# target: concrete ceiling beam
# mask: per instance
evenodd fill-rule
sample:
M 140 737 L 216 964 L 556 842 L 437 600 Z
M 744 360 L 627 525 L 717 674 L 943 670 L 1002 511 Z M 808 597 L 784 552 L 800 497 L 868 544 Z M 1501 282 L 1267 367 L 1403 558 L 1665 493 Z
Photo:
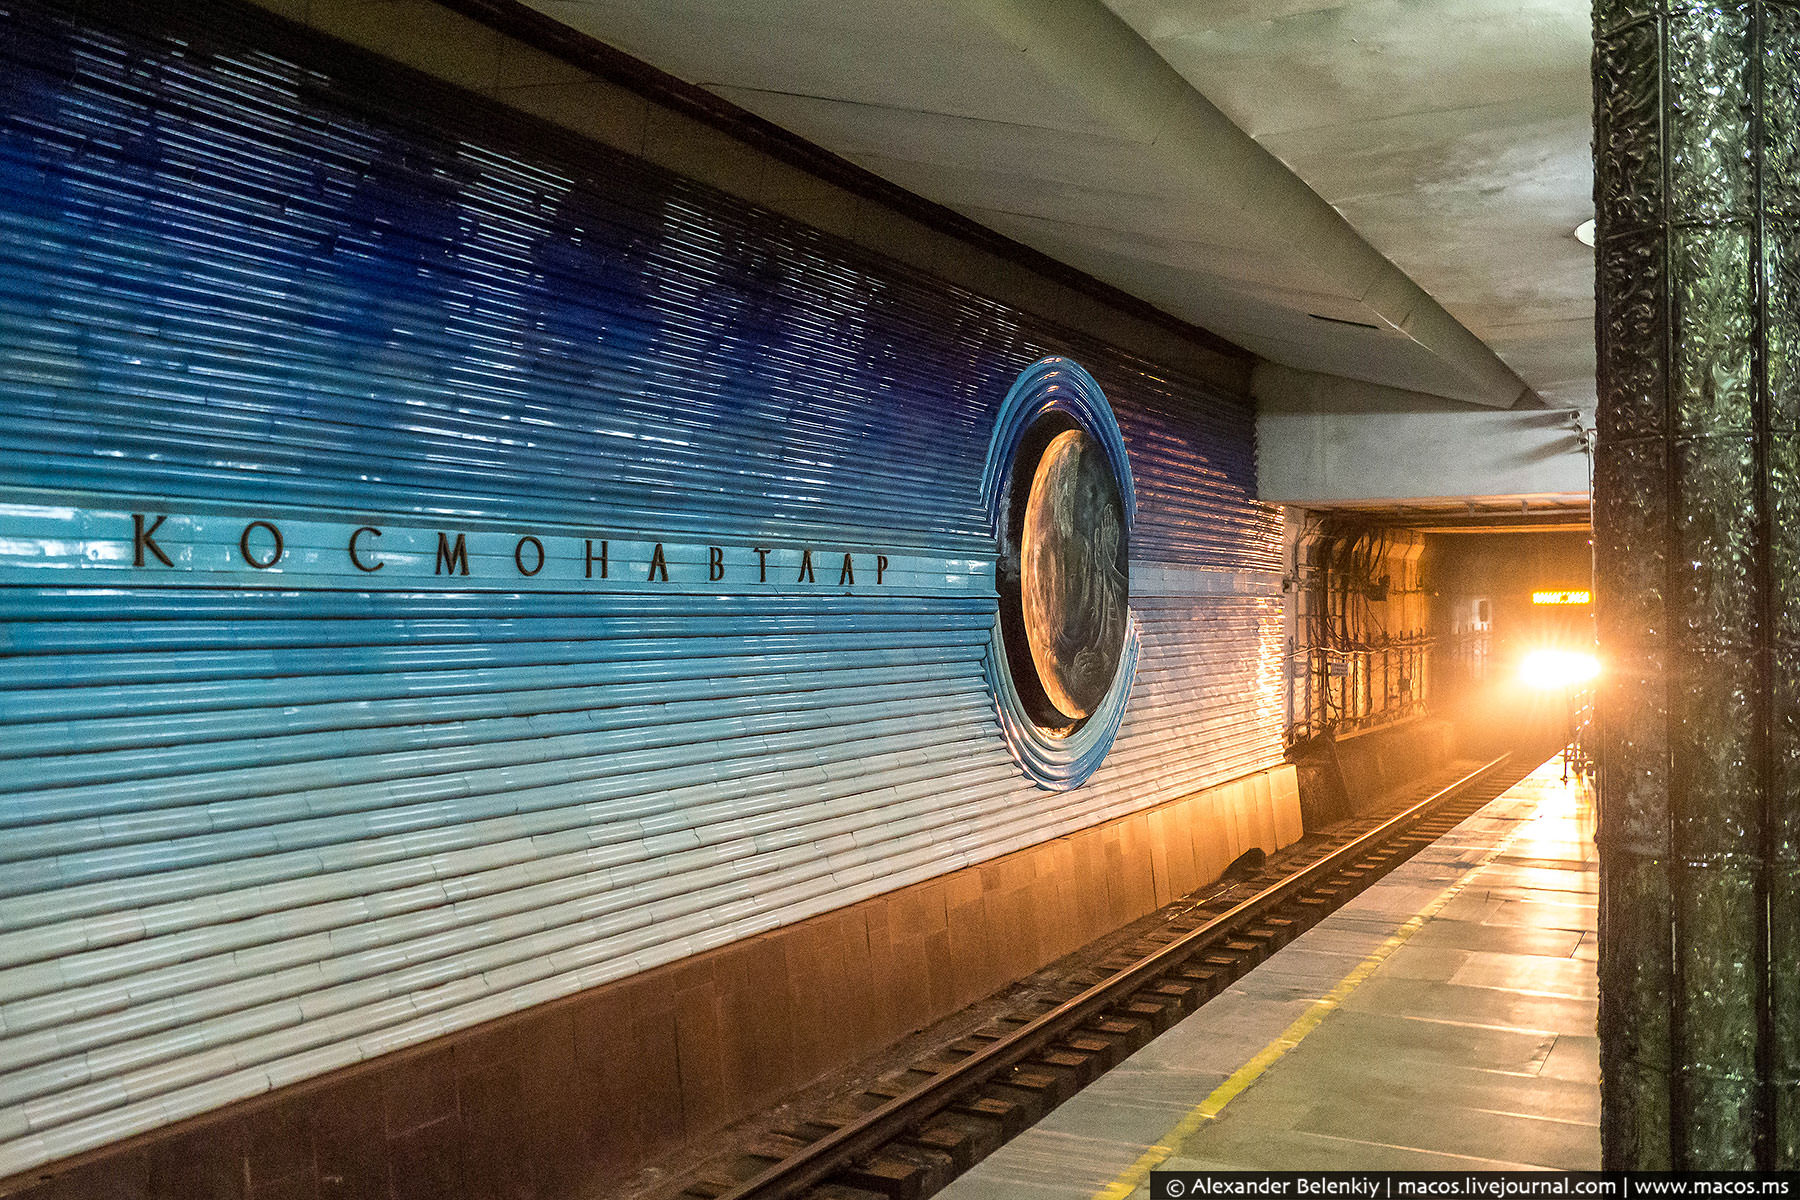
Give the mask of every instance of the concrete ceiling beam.
M 1290 244 L 1324 275 L 1337 281 L 1381 322 L 1412 340 L 1453 369 L 1468 385 L 1456 398 L 1500 409 L 1535 401 L 1535 394 L 1494 352 L 1359 235 L 1344 217 L 1195 89 L 1125 22 L 1096 0 L 959 0 L 962 10 L 987 24 L 1047 78 L 1076 93 L 1095 113 L 1187 177 L 1213 200 L 1234 211 L 1250 232 Z
M 1257 401 L 1258 495 L 1266 501 L 1315 507 L 1434 503 L 1512 498 L 1526 515 L 1533 509 L 1522 497 L 1550 497 L 1561 503 L 1590 492 L 1585 433 L 1593 428 L 1593 410 L 1536 408 L 1490 411 L 1423 394 L 1264 363 L 1252 372 L 1252 391 Z

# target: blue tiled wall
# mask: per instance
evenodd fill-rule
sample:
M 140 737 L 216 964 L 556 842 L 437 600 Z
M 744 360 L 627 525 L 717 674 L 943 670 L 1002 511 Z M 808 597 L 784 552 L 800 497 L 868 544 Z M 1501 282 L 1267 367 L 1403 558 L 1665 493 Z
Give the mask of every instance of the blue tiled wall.
M 64 6 L 0 2 L 0 1014 L 0 1176 L 1165 800 L 1280 759 L 1279 522 L 1255 493 L 1248 403 L 720 194 L 227 6 Z M 1075 356 L 1107 389 L 1131 453 L 1140 511 L 1133 563 L 1144 656 L 1119 743 L 1089 785 L 1062 795 L 1032 788 L 1006 753 L 980 668 L 995 607 L 980 478 L 992 415 L 1019 370 L 1049 352 Z M 433 569 L 438 535 L 467 538 L 470 573 Z M 611 553 L 605 580 L 576 569 L 601 541 Z M 344 542 L 362 527 L 375 557 L 353 562 Z M 552 562 L 528 576 L 530 537 Z M 820 578 L 796 580 L 809 549 Z M 649 577 L 660 542 L 669 578 Z

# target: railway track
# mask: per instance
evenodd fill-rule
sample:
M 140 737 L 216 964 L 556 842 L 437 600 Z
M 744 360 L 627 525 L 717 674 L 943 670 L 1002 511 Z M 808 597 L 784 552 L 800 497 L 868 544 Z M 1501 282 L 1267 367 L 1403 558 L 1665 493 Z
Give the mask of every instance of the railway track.
M 686 1180 L 681 1200 L 918 1200 L 934 1192 L 1169 1027 L 1530 772 L 1511 755 L 1502 755 L 1368 828 L 1340 826 L 1300 866 L 1286 861 L 1195 905 L 1100 962 L 1100 972 L 1079 973 L 1023 1011 L 1002 1016 L 929 1057 L 858 1091 L 847 1105 L 773 1129 L 743 1145 L 728 1163 L 714 1162 Z

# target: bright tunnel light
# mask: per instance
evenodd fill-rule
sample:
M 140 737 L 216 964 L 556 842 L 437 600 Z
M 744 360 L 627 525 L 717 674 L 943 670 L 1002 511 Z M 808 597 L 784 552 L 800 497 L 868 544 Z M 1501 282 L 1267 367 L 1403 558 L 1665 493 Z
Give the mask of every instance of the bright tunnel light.
M 1567 689 L 1593 680 L 1600 672 L 1600 661 L 1591 653 L 1574 651 L 1543 649 L 1527 654 L 1521 664 L 1521 680 L 1526 686 L 1543 690 L 1558 690 Z

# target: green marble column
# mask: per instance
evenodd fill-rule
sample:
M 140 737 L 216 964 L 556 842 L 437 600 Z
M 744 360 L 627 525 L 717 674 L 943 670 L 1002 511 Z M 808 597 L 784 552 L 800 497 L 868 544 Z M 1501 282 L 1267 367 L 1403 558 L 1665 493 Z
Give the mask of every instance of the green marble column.
M 1608 1168 L 1800 1166 L 1800 349 L 1800 3 L 1689 4 L 1596 0 L 1594 64 L 1600 434 L 1595 493 L 1600 635 L 1608 672 L 1602 695 L 1600 1016 L 1603 1156 Z

